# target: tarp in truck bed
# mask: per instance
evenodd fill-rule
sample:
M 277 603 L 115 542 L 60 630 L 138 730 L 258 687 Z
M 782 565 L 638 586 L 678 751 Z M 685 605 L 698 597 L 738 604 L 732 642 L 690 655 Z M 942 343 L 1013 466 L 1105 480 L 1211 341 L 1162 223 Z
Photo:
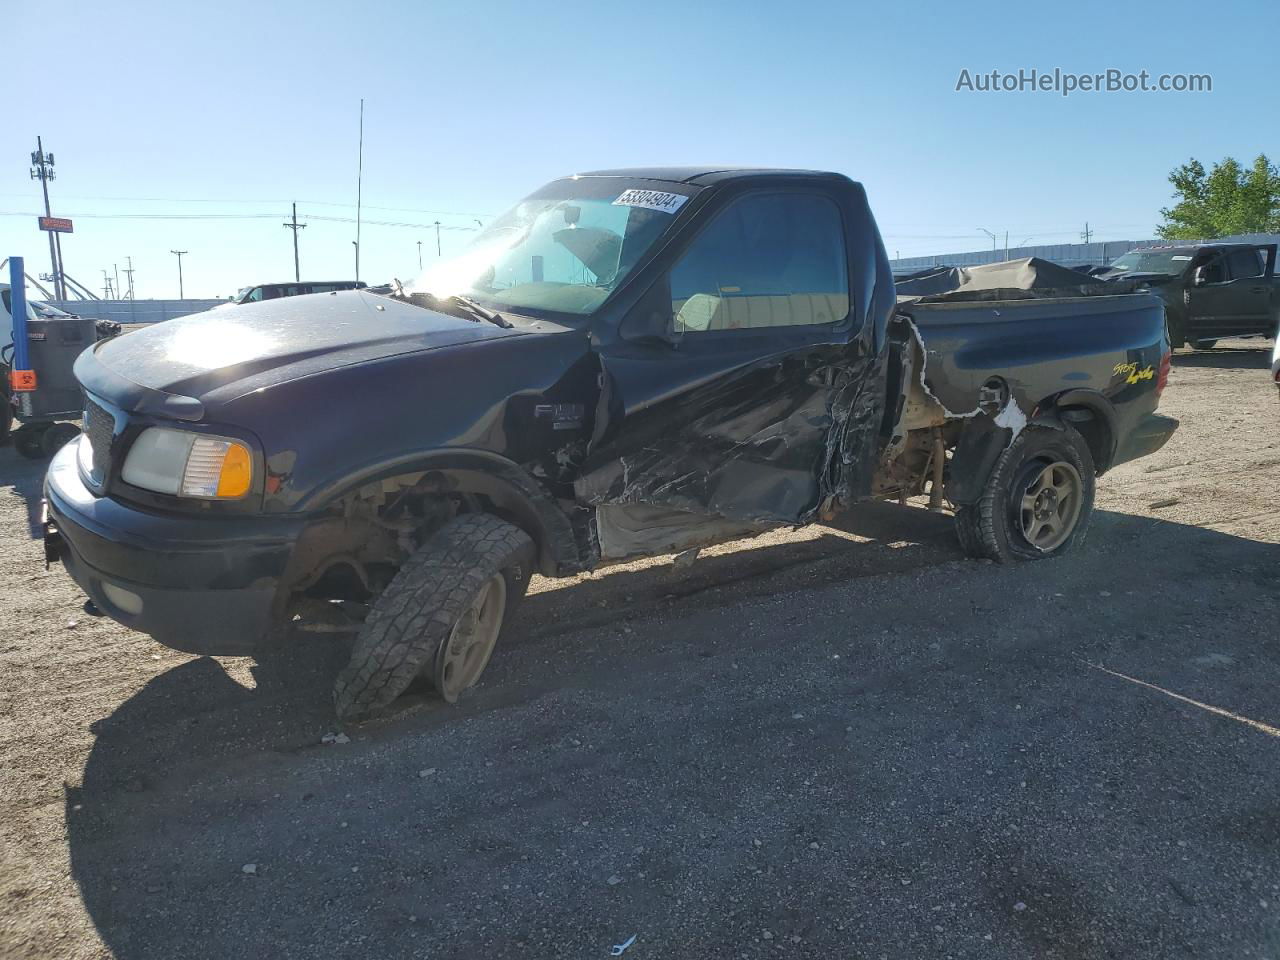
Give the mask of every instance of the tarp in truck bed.
M 913 275 L 895 283 L 899 303 L 962 301 L 987 301 L 1077 297 L 1126 293 L 1136 289 L 1137 284 L 1128 284 L 1122 288 L 1117 283 L 1100 280 L 1040 258 L 1031 257 L 973 267 L 948 267 Z

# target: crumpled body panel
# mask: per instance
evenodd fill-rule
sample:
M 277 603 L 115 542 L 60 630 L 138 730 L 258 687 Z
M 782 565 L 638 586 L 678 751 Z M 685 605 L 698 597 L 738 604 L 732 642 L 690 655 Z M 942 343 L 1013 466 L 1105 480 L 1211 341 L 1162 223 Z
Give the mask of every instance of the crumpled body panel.
M 646 504 L 760 524 L 807 524 L 828 497 L 855 498 L 869 492 L 884 401 L 884 360 L 865 351 L 860 340 L 846 345 L 822 345 L 796 353 L 778 354 L 725 371 L 715 371 L 704 385 L 653 403 L 626 416 L 624 429 L 601 444 L 575 486 L 579 500 L 593 504 Z M 602 358 L 609 391 L 614 392 L 613 415 L 626 407 L 625 391 L 637 382 L 636 364 L 627 359 Z

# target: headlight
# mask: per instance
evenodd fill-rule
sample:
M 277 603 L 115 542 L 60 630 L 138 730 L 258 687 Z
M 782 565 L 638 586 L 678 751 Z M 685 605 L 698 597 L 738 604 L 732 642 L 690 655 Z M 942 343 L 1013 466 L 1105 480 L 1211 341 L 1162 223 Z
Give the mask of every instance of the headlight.
M 252 479 L 252 457 L 247 446 L 234 439 L 165 428 L 146 428 L 132 444 L 122 470 L 122 479 L 129 484 L 159 493 L 208 499 L 229 499 L 241 497 L 250 490 Z

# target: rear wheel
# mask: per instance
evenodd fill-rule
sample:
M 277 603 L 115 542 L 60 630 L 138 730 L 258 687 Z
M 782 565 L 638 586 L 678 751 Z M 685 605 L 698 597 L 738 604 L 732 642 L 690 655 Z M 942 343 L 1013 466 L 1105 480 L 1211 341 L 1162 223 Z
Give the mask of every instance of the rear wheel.
M 42 437 L 46 428 L 42 426 L 23 425 L 12 433 L 12 441 L 17 452 L 22 456 L 28 459 L 41 459 L 44 455 L 42 444 Z
M 1021 432 L 997 462 L 978 502 L 961 508 L 956 515 L 958 536 L 967 555 L 1004 562 L 1038 559 L 1061 555 L 1084 539 L 1093 506 L 1095 487 L 1095 468 L 1086 442 L 1073 428 L 1065 426 L 1061 428 L 1029 427 Z
M 374 604 L 360 632 L 350 662 L 335 680 L 335 707 L 340 718 L 355 719 L 386 708 L 418 675 L 426 675 L 446 701 L 454 702 L 465 689 L 474 685 L 487 665 L 504 626 L 525 593 L 535 556 L 534 544 L 525 532 L 495 516 L 468 513 L 447 523 L 407 561 Z

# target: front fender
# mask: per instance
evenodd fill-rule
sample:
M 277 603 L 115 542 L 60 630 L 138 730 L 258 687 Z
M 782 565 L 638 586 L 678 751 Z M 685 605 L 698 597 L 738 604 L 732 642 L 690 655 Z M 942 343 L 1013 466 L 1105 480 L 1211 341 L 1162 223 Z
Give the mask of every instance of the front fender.
M 311 493 L 299 507 L 310 512 L 319 511 L 365 486 L 408 474 L 422 474 L 421 482 L 441 494 L 460 493 L 484 496 L 501 513 L 528 532 L 538 546 L 540 571 L 551 576 L 573 574 L 592 565 L 585 539 L 576 535 L 574 523 L 556 499 L 528 472 L 511 460 L 487 451 L 459 449 L 435 451 L 405 456 L 362 468 Z

